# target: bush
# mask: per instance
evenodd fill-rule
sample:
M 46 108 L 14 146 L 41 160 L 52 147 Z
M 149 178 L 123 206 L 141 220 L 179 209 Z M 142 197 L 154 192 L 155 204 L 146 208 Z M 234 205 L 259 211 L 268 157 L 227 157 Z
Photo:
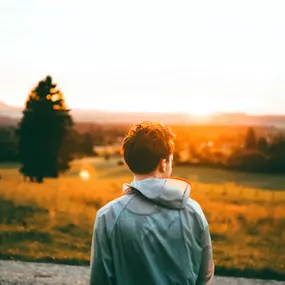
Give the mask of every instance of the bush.
M 239 150 L 241 151 L 237 151 L 230 156 L 228 160 L 228 166 L 231 168 L 243 171 L 254 172 L 267 172 L 268 170 L 269 163 L 269 159 L 267 156 L 260 152 L 255 150 Z

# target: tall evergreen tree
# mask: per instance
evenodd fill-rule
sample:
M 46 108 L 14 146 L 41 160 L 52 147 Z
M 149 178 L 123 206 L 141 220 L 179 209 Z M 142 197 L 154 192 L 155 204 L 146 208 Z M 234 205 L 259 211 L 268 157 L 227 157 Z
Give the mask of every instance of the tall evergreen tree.
M 42 183 L 44 177 L 58 177 L 59 171 L 68 169 L 71 158 L 71 153 L 65 150 L 65 144 L 70 143 L 68 140 L 69 134 L 72 129 L 73 123 L 72 118 L 66 106 L 62 93 L 52 81 L 52 77 L 48 76 L 44 80 L 40 81 L 36 87 L 31 91 L 27 99 L 25 108 L 23 112 L 23 117 L 19 125 L 18 131 L 19 139 L 19 154 L 22 165 L 20 171 L 25 177 L 29 177 L 31 181 L 35 180 Z

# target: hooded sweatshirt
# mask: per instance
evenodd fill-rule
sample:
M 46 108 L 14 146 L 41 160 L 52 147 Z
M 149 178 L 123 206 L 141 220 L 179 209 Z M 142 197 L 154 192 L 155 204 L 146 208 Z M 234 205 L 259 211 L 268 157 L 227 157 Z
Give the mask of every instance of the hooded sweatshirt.
M 189 198 L 191 187 L 186 181 L 169 178 L 165 179 L 150 178 L 123 185 L 124 196 L 112 201 L 99 210 L 96 216 L 92 243 L 91 260 L 91 275 L 90 284 L 95 285 L 180 285 L 213 284 L 214 268 L 211 241 L 207 221 L 199 204 L 195 201 Z

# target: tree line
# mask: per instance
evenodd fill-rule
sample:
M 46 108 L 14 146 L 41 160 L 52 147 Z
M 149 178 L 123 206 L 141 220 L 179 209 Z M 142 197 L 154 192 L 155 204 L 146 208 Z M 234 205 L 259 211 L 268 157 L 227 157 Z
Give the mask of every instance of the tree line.
M 285 137 L 283 133 L 279 132 L 279 134 L 268 136 L 257 135 L 257 134 L 253 127 L 249 127 L 241 144 L 239 139 L 236 138 L 236 143 L 231 143 L 231 147 L 230 151 L 225 152 L 221 146 L 218 150 L 213 142 L 213 145 L 206 144 L 202 147 L 197 147 L 198 143 L 189 143 L 186 148 L 188 154 L 188 158 L 183 160 L 181 155 L 186 149 L 180 148 L 175 154 L 175 160 L 177 164 L 203 166 L 227 169 L 247 172 L 268 173 L 285 173 Z
M 264 137 L 262 136 L 258 138 L 253 128 L 249 128 L 244 141 L 244 145 L 233 152 L 230 156 L 228 160 L 228 167 L 234 169 L 251 172 L 278 173 L 285 173 L 285 139 L 284 135 L 280 133 L 279 135 L 269 138 Z
M 17 128 L 11 127 L 2 127 L 0 130 L 0 162 L 19 162 L 20 160 L 18 147 L 19 137 L 17 133 Z M 93 149 L 94 144 L 99 141 L 102 141 L 98 136 L 88 132 L 84 133 L 78 132 L 77 130 L 73 129 L 71 133 L 69 134 L 70 138 L 69 139 L 72 144 L 71 146 L 72 148 L 71 154 L 73 158 L 97 155 L 96 154 Z

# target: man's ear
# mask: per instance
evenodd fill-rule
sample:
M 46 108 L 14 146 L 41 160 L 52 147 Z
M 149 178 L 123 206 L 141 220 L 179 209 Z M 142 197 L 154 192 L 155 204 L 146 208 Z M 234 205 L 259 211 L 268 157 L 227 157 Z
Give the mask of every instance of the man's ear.
M 161 172 L 165 172 L 166 170 L 166 166 L 167 162 L 166 164 L 166 159 L 161 159 L 158 166 L 158 170 Z

